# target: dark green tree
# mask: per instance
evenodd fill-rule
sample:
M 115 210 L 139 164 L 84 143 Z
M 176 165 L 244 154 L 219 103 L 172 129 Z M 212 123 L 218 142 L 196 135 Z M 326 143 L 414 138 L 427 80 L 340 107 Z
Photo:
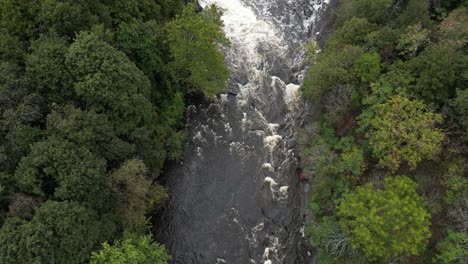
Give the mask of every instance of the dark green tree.
M 15 173 L 15 177 L 21 190 L 25 192 L 32 193 L 47 198 L 58 200 L 71 200 L 85 203 L 90 206 L 101 210 L 107 202 L 106 198 L 109 192 L 106 186 L 106 161 L 101 158 L 94 155 L 87 149 L 81 146 L 78 146 L 66 140 L 53 137 L 49 137 L 47 140 L 36 143 L 31 147 L 31 151 L 28 156 L 23 157 Z
M 466 87 L 467 82 L 463 74 L 468 56 L 459 49 L 458 45 L 447 43 L 449 44 L 440 45 L 427 48 L 418 56 L 408 61 L 404 64 L 403 68 L 409 70 L 416 79 L 414 84 L 409 85 L 410 93 L 423 99 L 429 104 L 440 106 L 447 103 L 450 99 L 455 97 L 457 87 L 458 88 Z
M 79 146 L 85 147 L 98 156 L 102 157 L 111 162 L 120 161 L 130 157 L 135 151 L 135 146 L 121 139 L 116 136 L 112 125 L 105 114 L 97 114 L 94 110 L 84 111 L 70 106 L 66 106 L 55 110 L 47 116 L 47 135 L 68 140 Z
M 82 99 L 86 108 L 92 109 L 98 112 L 106 112 L 114 126 L 115 130 L 118 135 L 127 134 L 139 126 L 144 125 L 154 117 L 154 110 L 149 100 L 150 92 L 150 83 L 146 76 L 122 53 L 100 39 L 95 34 L 84 32 L 78 35 L 75 41 L 70 47 L 66 59 L 66 65 L 70 70 L 76 81 L 73 88 L 78 97 Z
M 82 263 L 89 259 L 89 252 L 97 248 L 99 244 L 109 238 L 112 231 L 112 226 L 108 222 L 106 227 L 103 222 L 98 221 L 97 214 L 75 202 L 70 202 L 66 201 L 62 202 L 48 201 L 38 209 L 35 215 L 31 221 L 27 222 L 16 217 L 8 219 L 0 231 L 0 262 L 5 264 L 14 263 Z
M 52 31 L 59 33 L 61 36 L 65 36 L 70 39 L 74 37 L 79 31 L 88 29 L 94 21 L 95 24 L 99 18 L 93 17 L 88 3 L 93 1 L 81 0 L 43 0 L 40 11 L 37 16 L 37 23 L 41 32 L 45 33 Z
M 355 89 L 354 84 L 358 80 L 351 70 L 354 66 L 354 64 L 364 53 L 362 47 L 345 45 L 331 53 L 326 52 L 318 58 L 316 63 L 309 71 L 303 83 L 302 88 L 304 96 L 309 98 L 320 99 L 335 87 L 342 87 L 345 89 L 350 89 L 352 93 Z
M 53 101 L 58 101 L 58 102 L 69 99 L 74 95 L 73 86 L 73 80 L 72 76 L 65 65 L 65 57 L 67 53 L 69 45 L 66 40 L 58 36 L 54 32 L 49 35 L 43 35 L 37 40 L 33 42 L 31 46 L 32 50 L 31 54 L 26 57 L 26 67 L 27 75 L 32 84 L 38 92 L 48 97 Z
M 325 48 L 325 52 L 330 52 L 336 49 L 340 49 L 347 45 L 364 46 L 368 41 L 368 35 L 372 32 L 376 30 L 378 26 L 374 24 L 369 22 L 366 18 L 360 18 L 354 17 L 345 22 L 341 27 L 337 28 L 334 33 L 327 42 Z
M 391 16 L 393 0 L 349 0 L 343 2 L 338 13 L 336 23 L 341 26 L 345 21 L 350 19 L 354 17 L 362 18 L 366 18 L 369 22 L 374 23 L 382 24 L 386 22 Z

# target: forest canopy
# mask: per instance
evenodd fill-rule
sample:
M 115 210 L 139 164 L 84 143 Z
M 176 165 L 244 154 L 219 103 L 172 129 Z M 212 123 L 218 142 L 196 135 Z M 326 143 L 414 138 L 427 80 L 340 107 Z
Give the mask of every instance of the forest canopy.
M 44 0 L 32 1 L 0 0 L 0 263 L 83 263 L 87 262 L 98 263 L 166 263 L 170 258 L 164 246 L 153 242 L 153 238 L 147 231 L 148 213 L 164 204 L 168 197 L 167 190 L 157 182 L 165 161 L 179 159 L 182 152 L 182 134 L 185 99 L 195 93 L 212 97 L 225 89 L 228 76 L 223 54 L 219 50 L 227 41 L 222 30 L 221 12 L 213 6 L 200 11 L 195 4 L 186 4 L 180 0 L 77 0 Z M 197 38 L 186 38 L 188 34 Z
M 434 0 L 344 0 L 335 10 L 335 29 L 318 54 L 312 49 L 310 68 L 302 86 L 304 98 L 317 105 L 320 113 L 302 132 L 300 138 L 304 173 L 311 182 L 310 212 L 311 218 L 307 229 L 313 246 L 319 250 L 318 263 L 466 263 L 468 259 L 467 235 L 468 211 L 467 123 L 468 51 L 467 47 L 468 25 L 468 2 L 463 0 L 440 1 Z

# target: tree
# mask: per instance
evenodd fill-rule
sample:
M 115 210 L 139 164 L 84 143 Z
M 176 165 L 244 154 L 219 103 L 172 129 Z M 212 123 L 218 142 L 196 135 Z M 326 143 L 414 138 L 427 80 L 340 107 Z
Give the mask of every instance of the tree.
M 416 23 L 418 24 L 412 25 L 407 27 L 404 33 L 399 37 L 397 48 L 400 52 L 399 54 L 405 57 L 415 57 L 422 48 L 429 43 L 429 35 L 430 31 L 422 27 L 421 23 Z
M 365 18 L 372 23 L 383 24 L 390 18 L 391 8 L 394 0 L 347 0 L 349 1 L 344 1 L 339 10 L 337 18 L 337 25 L 342 25 L 345 21 L 355 17 L 361 18 Z
M 164 8 L 167 3 L 166 1 L 142 0 L 114 0 L 112 1 L 106 1 L 110 12 L 115 24 L 119 24 L 121 22 L 130 22 L 136 20 L 145 21 L 153 19 L 157 19 L 161 18 L 162 8 Z
M 115 264 L 124 264 L 128 263 L 141 264 L 151 263 L 156 264 L 166 264 L 170 257 L 163 245 L 158 244 L 152 241 L 151 235 L 140 235 L 126 232 L 124 235 L 122 240 L 116 240 L 112 246 L 107 243 L 103 243 L 103 249 L 92 254 L 90 264 L 106 264 L 110 263 Z
M 423 251 L 430 237 L 429 224 L 430 215 L 424 209 L 424 200 L 416 192 L 416 183 L 404 175 L 394 177 L 386 177 L 381 188 L 377 190 L 369 183 L 359 187 L 353 192 L 345 194 L 337 209 L 340 221 L 350 237 L 352 245 L 363 251 L 366 256 L 372 259 L 388 259 L 408 255 L 417 255 Z
M 462 89 L 457 89 L 457 97 L 453 100 L 453 104 L 456 112 L 456 116 L 459 123 L 461 127 L 461 132 L 465 142 L 468 142 L 468 89 L 460 90 Z
M 354 17 L 346 21 L 343 25 L 336 29 L 336 30 L 327 42 L 325 48 L 325 52 L 329 52 L 341 48 L 346 45 L 364 46 L 367 41 L 368 35 L 378 28 L 378 26 L 374 24 L 369 22 L 366 18 L 360 18 Z
M 0 63 L 0 160 L 0 171 L 8 172 L 10 173 L 14 171 L 21 157 L 29 151 L 30 144 L 40 140 L 43 134 L 40 128 L 44 110 L 43 98 L 37 94 L 29 90 L 29 82 L 23 75 L 23 71 L 20 66 L 10 63 Z
M 400 95 L 395 95 L 386 102 L 375 106 L 375 114 L 370 121 L 371 129 L 367 134 L 369 138 L 371 148 L 375 157 L 379 159 L 379 164 L 395 171 L 399 168 L 402 163 L 407 163 L 413 169 L 416 167 L 417 163 L 424 159 L 433 159 L 440 152 L 442 142 L 445 138 L 444 133 L 435 126 L 442 122 L 442 115 L 430 112 L 422 102 L 418 100 L 411 100 L 404 96 Z
M 92 22 L 98 22 L 93 20 L 91 12 L 88 8 L 88 1 L 84 0 L 43 0 L 40 11 L 37 17 L 37 22 L 41 31 L 45 33 L 52 31 L 59 33 L 61 36 L 65 36 L 71 39 L 81 30 L 85 30 L 91 26 Z M 97 18 L 93 19 L 97 21 Z
M 50 136 L 47 140 L 36 143 L 32 146 L 28 156 L 23 157 L 15 173 L 15 177 L 21 190 L 28 193 L 32 193 L 44 197 L 59 200 L 71 200 L 85 203 L 91 207 L 102 209 L 107 202 L 105 200 L 108 194 L 106 186 L 106 161 L 92 154 L 88 149 L 76 145 L 68 141 L 55 138 Z
M 439 29 L 438 33 L 440 34 L 440 41 L 445 42 L 455 42 L 460 44 L 458 45 L 463 45 L 464 41 L 466 41 L 468 36 L 468 29 L 466 26 L 468 22 L 468 15 L 467 17 L 468 7 L 460 7 L 451 12 L 439 25 Z
M 194 4 L 189 3 L 180 16 L 178 16 L 172 21 L 168 23 L 168 40 L 171 54 L 174 59 L 174 65 L 179 73 L 179 78 L 184 85 L 188 85 L 191 92 L 196 91 L 204 93 L 207 97 L 213 97 L 216 93 L 220 92 L 226 87 L 228 78 L 228 71 L 224 63 L 224 57 L 219 48 L 229 43 L 222 30 L 221 12 L 213 5 L 200 13 L 196 12 Z
M 410 93 L 424 100 L 429 104 L 433 104 L 438 107 L 444 104 L 447 104 L 450 99 L 455 97 L 457 88 L 466 87 L 466 81 L 463 76 L 467 59 L 466 53 L 461 52 L 461 48 L 452 43 L 448 43 L 426 48 L 420 55 L 406 62 L 402 67 L 410 71 L 412 75 L 416 78 L 414 83 L 409 86 Z
M 26 53 L 23 49 L 22 44 L 17 36 L 13 35 L 4 28 L 0 27 L 0 58 L 2 62 L 9 62 L 18 63 L 22 62 L 23 58 Z
M 89 253 L 94 249 L 111 234 L 112 226 L 99 221 L 95 213 L 75 202 L 70 202 L 66 201 L 62 202 L 48 201 L 38 209 L 33 219 L 29 223 L 16 217 L 9 218 L 0 231 L 0 262 L 5 264 L 14 263 L 83 263 L 89 259 Z
M 376 53 L 365 53 L 357 60 L 354 66 L 354 73 L 359 77 L 362 82 L 366 82 L 368 83 L 376 81 L 380 73 L 380 56 Z
M 113 124 L 118 135 L 128 134 L 136 128 L 150 121 L 154 116 L 154 110 L 149 100 L 150 92 L 150 82 L 146 77 L 124 54 L 101 40 L 94 34 L 87 32 L 82 32 L 77 37 L 75 41 L 70 47 L 67 54 L 65 63 L 74 77 L 77 81 L 74 85 L 74 90 L 78 96 L 84 101 L 86 107 L 94 110 L 98 112 L 106 112 Z
M 449 264 L 464 263 L 468 262 L 468 235 L 463 232 L 457 232 L 449 229 L 447 232 L 447 237 L 441 242 L 437 246 L 439 250 L 440 254 L 437 255 L 436 260 L 440 263 Z
M 420 22 L 423 26 L 428 27 L 431 25 L 430 14 L 429 10 L 430 6 L 430 1 L 424 0 L 408 0 L 404 10 L 401 13 L 395 20 L 398 24 L 400 26 L 404 28 L 408 26 L 413 25 Z
M 139 160 L 128 160 L 117 170 L 113 172 L 110 178 L 110 185 L 113 192 L 115 209 L 114 210 L 120 221 L 122 228 L 126 229 L 145 224 L 146 220 L 145 214 L 151 209 L 154 204 L 160 202 L 167 196 L 163 187 L 158 188 L 152 185 L 152 180 L 148 177 L 148 173 L 143 162 Z
M 66 99 L 70 99 L 74 94 L 73 87 L 73 79 L 65 65 L 65 58 L 68 48 L 68 44 L 66 40 L 52 33 L 51 35 L 43 35 L 37 40 L 32 43 L 32 53 L 26 57 L 26 69 L 28 78 L 31 80 L 38 92 L 50 98 L 54 101 L 59 101 Z
M 36 18 L 41 6 L 43 0 L 35 1 L 37 0 L 27 0 L 19 2 L 15 0 L 0 0 L 0 28 L 5 28 L 13 37 L 17 37 L 20 42 L 23 49 L 26 50 L 27 46 L 26 45 L 29 38 L 33 39 L 37 36 L 38 30 L 36 22 Z
M 317 62 L 309 71 L 305 79 L 301 88 L 305 97 L 317 99 L 320 99 L 335 87 L 339 86 L 353 90 L 353 86 L 351 84 L 355 82 L 356 78 L 353 73 L 349 69 L 353 67 L 354 63 L 364 54 L 362 47 L 345 45 L 339 49 L 332 52 L 326 52 L 317 58 Z
M 121 139 L 116 136 L 112 125 L 105 114 L 99 114 L 92 110 L 85 111 L 69 106 L 56 109 L 47 117 L 47 135 L 67 140 L 74 143 L 79 146 L 85 147 L 98 156 L 104 158 L 110 162 L 120 161 L 129 157 L 135 152 L 135 146 Z
M 170 91 L 164 91 L 171 89 L 166 89 L 169 83 L 169 67 L 165 66 L 165 61 L 169 56 L 167 48 L 163 43 L 163 32 L 160 24 L 153 20 L 145 23 L 138 21 L 133 21 L 129 23 L 120 23 L 118 29 L 115 34 L 116 46 L 130 58 L 146 75 L 152 83 L 153 87 L 157 87 L 159 89 L 152 89 L 153 97 L 157 97 L 153 93 L 165 93 Z

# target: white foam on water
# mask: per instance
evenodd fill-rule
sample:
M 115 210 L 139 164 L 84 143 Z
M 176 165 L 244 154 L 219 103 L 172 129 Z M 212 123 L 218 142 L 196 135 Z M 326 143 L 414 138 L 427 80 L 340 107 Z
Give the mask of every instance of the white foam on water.
M 274 172 L 274 169 L 272 165 L 270 164 L 272 163 L 266 163 L 262 164 L 262 169 L 266 170 L 270 172 Z
M 301 104 L 302 100 L 301 101 L 300 85 L 292 84 L 293 83 L 286 85 L 285 94 L 285 101 L 288 107 L 290 112 L 293 112 L 298 110 L 301 108 Z
M 277 185 L 277 183 L 273 178 L 269 177 L 265 177 L 264 181 L 265 183 L 270 185 L 271 189 L 272 188 Z
M 220 94 L 220 100 L 223 104 L 224 103 L 228 102 L 228 95 L 226 94 Z
M 273 123 L 269 123 L 268 126 L 269 129 L 272 134 L 276 134 L 277 132 L 277 130 L 279 126 L 279 124 Z
M 244 125 L 247 121 L 247 114 L 244 112 L 243 115 L 242 122 Z
M 287 196 L 288 194 L 288 190 L 289 186 L 281 186 L 279 190 L 281 195 Z
M 278 135 L 271 135 L 273 136 L 269 136 L 265 137 L 264 142 L 265 147 L 269 149 L 271 151 L 273 151 L 274 148 L 281 143 L 282 139 L 282 136 Z
M 239 51 L 245 54 L 236 54 L 238 58 L 249 64 L 256 65 L 261 64 L 261 57 L 257 51 L 259 44 L 263 42 L 276 46 L 280 49 L 284 49 L 284 45 L 281 36 L 270 22 L 260 19 L 258 19 L 252 9 L 246 6 L 240 0 L 200 0 L 199 3 L 204 8 L 212 4 L 214 4 L 223 10 L 223 14 L 222 19 L 224 23 L 224 31 L 226 36 L 234 46 L 242 47 L 243 49 Z M 255 69 L 257 67 L 250 67 L 251 69 Z
M 196 140 L 203 141 L 205 140 L 202 135 L 201 132 L 202 131 L 198 131 L 194 137 L 193 138 L 194 142 Z
M 225 127 L 225 131 L 229 133 L 230 134 L 232 134 L 232 129 L 229 123 L 227 121 L 224 126 Z
M 300 85 L 290 83 L 292 84 L 286 84 L 286 100 L 288 103 L 294 101 L 298 100 L 300 97 Z
M 279 239 L 276 237 L 270 236 L 272 237 L 269 237 L 270 246 L 265 248 L 263 255 L 264 263 L 272 263 L 272 259 L 276 259 L 277 257 L 278 251 L 280 247 Z
M 230 151 L 232 154 L 243 155 L 244 155 L 244 151 L 245 152 L 243 144 L 240 142 L 231 142 L 229 145 Z

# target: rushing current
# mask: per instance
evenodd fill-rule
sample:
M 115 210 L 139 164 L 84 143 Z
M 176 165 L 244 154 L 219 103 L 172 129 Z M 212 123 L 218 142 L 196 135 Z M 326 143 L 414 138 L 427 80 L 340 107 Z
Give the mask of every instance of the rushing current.
M 295 141 L 296 129 L 301 116 L 300 84 L 304 70 L 303 60 L 304 56 L 303 46 L 313 35 L 315 22 L 322 6 L 321 0 L 199 0 L 202 7 L 215 4 L 223 10 L 224 31 L 231 44 L 224 52 L 231 75 L 228 93 L 219 95 L 216 101 L 189 106 L 186 115 L 186 136 L 183 161 L 169 169 L 166 176 L 171 195 L 169 204 L 156 223 L 158 239 L 166 245 L 173 258 L 171 263 L 184 264 L 194 263 L 201 264 L 231 263 L 248 264 L 310 263 L 311 255 L 306 248 L 303 233 L 304 217 L 301 210 L 304 204 L 303 187 L 296 174 L 298 164 Z

